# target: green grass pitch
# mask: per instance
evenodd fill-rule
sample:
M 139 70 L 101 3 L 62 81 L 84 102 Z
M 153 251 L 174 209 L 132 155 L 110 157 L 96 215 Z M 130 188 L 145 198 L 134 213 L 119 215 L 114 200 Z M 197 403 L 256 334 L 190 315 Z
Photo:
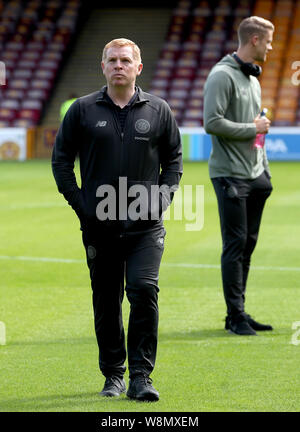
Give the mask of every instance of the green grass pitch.
M 159 342 L 156 368 L 152 376 L 154 384 L 160 393 L 160 401 L 156 403 L 140 403 L 127 399 L 125 395 L 115 399 L 103 399 L 98 396 L 104 381 L 98 370 L 98 354 L 94 332 L 90 284 L 78 222 L 72 210 L 57 191 L 49 161 L 30 161 L 22 163 L 0 163 L 0 320 L 6 324 L 7 344 L 0 347 L 0 412 L 76 411 L 113 412 L 154 412 L 299 411 L 300 404 L 299 365 L 300 348 L 297 332 L 291 328 L 294 322 L 300 321 L 300 204 L 299 163 L 271 163 L 274 190 L 266 205 L 258 243 L 253 256 L 246 301 L 247 311 L 256 319 L 274 325 L 274 332 L 261 333 L 256 337 L 241 337 L 227 334 L 224 329 L 225 308 L 218 265 L 220 261 L 221 241 L 216 199 L 208 175 L 207 163 L 185 163 L 182 185 L 204 185 L 204 228 L 200 231 L 185 231 L 186 221 L 167 220 L 165 224 L 167 232 L 163 262 L 161 266 L 159 304 L 160 309 Z M 124 322 L 127 329 L 128 301 L 124 298 Z

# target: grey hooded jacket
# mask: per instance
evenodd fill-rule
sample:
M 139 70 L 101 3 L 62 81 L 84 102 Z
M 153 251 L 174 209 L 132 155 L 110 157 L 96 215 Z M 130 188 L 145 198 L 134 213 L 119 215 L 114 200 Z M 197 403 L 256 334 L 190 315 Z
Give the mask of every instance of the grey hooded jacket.
M 270 174 L 265 147 L 258 149 L 253 146 L 256 135 L 256 128 L 254 120 L 261 110 L 261 89 L 258 79 L 252 76 L 247 77 L 241 70 L 238 64 L 231 55 L 227 55 L 214 66 L 210 72 L 206 81 L 204 91 L 204 127 L 207 133 L 212 135 L 212 150 L 209 161 L 209 172 L 211 178 L 227 176 L 245 179 L 255 179 L 265 170 Z

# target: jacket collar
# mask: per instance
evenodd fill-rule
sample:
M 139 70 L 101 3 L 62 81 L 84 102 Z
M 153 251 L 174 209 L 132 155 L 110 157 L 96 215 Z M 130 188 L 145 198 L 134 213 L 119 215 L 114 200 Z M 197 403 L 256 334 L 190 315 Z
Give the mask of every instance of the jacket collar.
M 137 97 L 134 103 L 135 104 L 137 103 L 148 102 L 149 100 L 146 96 L 145 94 L 139 86 L 137 86 L 137 88 L 138 92 Z M 96 103 L 106 101 L 105 94 L 107 90 L 107 86 L 103 86 L 100 90 L 98 95 L 96 99 Z

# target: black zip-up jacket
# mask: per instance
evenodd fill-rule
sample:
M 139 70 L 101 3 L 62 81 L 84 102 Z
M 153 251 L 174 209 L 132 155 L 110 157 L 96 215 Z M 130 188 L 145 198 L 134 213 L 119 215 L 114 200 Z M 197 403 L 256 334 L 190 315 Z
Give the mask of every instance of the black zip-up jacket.
M 150 229 L 161 223 L 161 211 L 165 209 L 161 201 L 158 220 L 151 220 L 150 214 L 147 220 L 133 220 L 127 215 L 124 219 L 124 214 L 120 217 L 119 208 L 119 188 L 120 178 L 125 179 L 128 191 L 132 185 L 144 185 L 148 190 L 149 208 L 151 200 L 151 185 L 166 185 L 174 191 L 178 185 L 182 174 L 182 155 L 180 134 L 174 117 L 167 103 L 163 100 L 155 96 L 144 92 L 138 87 L 138 94 L 130 108 L 126 118 L 123 133 L 120 128 L 115 108 L 105 96 L 106 86 L 101 90 L 77 99 L 71 106 L 66 114 L 57 134 L 52 156 L 52 169 L 59 190 L 76 212 L 80 220 L 82 229 L 95 225 L 122 231 L 131 232 Z M 97 216 L 97 206 L 101 200 L 96 194 L 98 188 L 103 185 L 113 186 L 116 193 L 116 220 L 100 220 Z M 77 155 L 79 155 L 81 179 L 81 188 L 78 187 L 74 171 L 74 163 Z M 167 195 L 163 191 L 160 195 L 160 200 L 170 203 Z M 128 198 L 128 205 L 132 202 L 133 198 Z M 102 199 L 109 197 L 103 194 Z

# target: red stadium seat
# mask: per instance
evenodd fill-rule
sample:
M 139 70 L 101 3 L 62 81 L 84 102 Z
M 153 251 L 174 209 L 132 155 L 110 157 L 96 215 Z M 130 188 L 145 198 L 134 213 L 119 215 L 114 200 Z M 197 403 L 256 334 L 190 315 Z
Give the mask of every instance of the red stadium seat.
M 167 95 L 167 91 L 166 89 L 154 88 L 156 87 L 152 87 L 148 90 L 155 95 L 164 99 L 166 99 Z
M 39 63 L 39 68 L 44 69 L 50 69 L 56 71 L 58 70 L 59 66 L 59 61 L 55 60 L 44 60 L 42 59 Z
M 50 69 L 37 69 L 33 76 L 33 79 L 42 79 L 51 80 L 49 81 L 54 80 L 55 76 L 56 75 L 54 70 Z
M 179 110 L 184 108 L 186 104 L 185 99 L 179 98 L 174 98 L 170 97 L 172 98 L 168 98 L 168 103 L 172 109 L 175 108 Z
M 12 120 L 11 125 L 14 127 L 21 127 L 28 128 L 32 127 L 36 125 L 36 122 L 34 120 L 28 119 L 17 119 L 13 121 Z
M 194 109 L 198 109 L 203 108 L 203 99 L 198 97 L 189 99 L 187 105 L 187 109 L 191 109 L 190 108 Z
M 26 96 L 31 99 L 34 99 L 44 101 L 47 99 L 49 91 L 42 89 L 28 89 Z
M 21 60 L 25 60 L 38 61 L 40 58 L 41 54 L 37 51 L 27 50 L 29 51 L 24 51 L 21 56 Z
M 41 57 L 41 60 L 61 61 L 62 57 L 62 53 L 56 51 L 52 51 L 48 50 L 44 52 Z
M 37 123 L 40 117 L 40 110 L 36 109 L 21 109 L 18 114 L 18 119 L 21 119 L 30 120 L 35 123 Z
M 56 52 L 61 52 L 65 50 L 67 45 L 67 43 L 62 41 L 54 41 L 49 43 L 47 49 L 48 47 L 48 50 Z
M 35 60 L 30 60 L 26 59 L 22 60 L 22 58 L 18 63 L 17 65 L 19 69 L 25 69 L 34 70 L 37 66 L 37 61 Z
M 29 82 L 28 80 L 20 79 L 12 79 L 8 81 L 8 88 L 13 89 L 19 89 L 23 90 L 28 88 L 29 86 Z
M 42 101 L 37 99 L 25 99 L 21 104 L 21 109 L 27 109 L 38 110 L 40 111 L 42 109 L 43 105 Z
M 7 89 L 5 95 L 5 97 L 11 99 L 15 99 L 19 100 L 23 98 L 24 98 L 25 92 L 24 90 L 20 89 Z
M 192 81 L 195 75 L 195 70 L 194 68 L 186 67 L 176 67 L 173 76 L 174 79 L 184 79 L 188 81 Z
M 42 41 L 38 41 L 32 40 L 27 43 L 26 48 L 29 51 L 36 51 L 40 52 L 44 51 L 46 45 Z
M 171 88 L 174 89 L 176 88 L 181 89 L 185 89 L 190 88 L 190 82 L 184 78 L 177 78 L 172 81 Z
M 6 74 L 6 82 L 0 89 L 0 126 L 17 125 L 27 127 L 37 124 L 44 104 L 50 94 L 65 51 L 76 29 L 79 12 L 82 2 L 78 0 L 71 0 L 67 2 L 56 0 L 8 0 L 4 2 L 0 0 L 0 47 L 1 61 L 5 62 Z
M 33 79 L 30 83 L 30 88 L 33 89 L 40 89 L 48 91 L 51 89 L 52 85 L 51 81 L 47 79 Z
M 27 69 L 19 68 L 15 70 L 12 75 L 12 78 L 17 79 L 27 79 L 27 80 L 31 78 L 32 76 L 32 71 L 31 69 Z
M 169 92 L 169 97 L 174 98 L 182 98 L 184 99 L 188 97 L 189 92 L 187 88 L 171 88 Z
M 2 108 L 6 108 L 11 109 L 17 111 L 19 108 L 20 107 L 20 103 L 18 99 L 8 99 L 6 96 L 6 98 L 0 101 L 0 107 Z
M 19 53 L 16 51 L 11 50 L 7 50 L 7 47 L 5 47 L 5 51 L 1 54 L 1 60 L 5 62 L 9 60 L 11 60 L 16 61 L 19 57 Z
M 4 108 L 0 108 L 0 120 L 6 121 L 10 121 L 15 119 L 16 115 L 16 111 L 12 109 Z
M 161 89 L 166 89 L 169 85 L 169 80 L 165 78 L 154 78 L 153 82 L 152 83 L 152 89 L 153 87 Z
M 161 67 L 157 69 L 155 73 L 154 80 L 157 79 L 159 79 L 158 80 L 162 78 L 162 79 L 169 78 L 172 72 L 172 69 L 170 68 L 163 68 Z
M 24 46 L 25 46 L 24 42 L 23 42 L 11 41 L 13 42 L 8 42 L 6 45 L 6 49 L 10 51 L 12 51 L 19 52 L 24 50 Z

